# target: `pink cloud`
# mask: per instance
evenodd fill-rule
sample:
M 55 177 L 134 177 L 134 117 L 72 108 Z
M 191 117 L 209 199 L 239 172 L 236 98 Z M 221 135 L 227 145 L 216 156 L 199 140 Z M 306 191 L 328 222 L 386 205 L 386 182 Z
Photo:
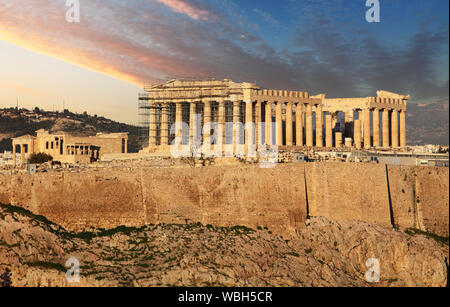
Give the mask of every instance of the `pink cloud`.
M 66 8 L 50 0 L 16 0 L 17 5 L 11 6 L 0 5 L 0 39 L 55 58 L 141 86 L 148 83 L 159 83 L 169 77 L 194 77 L 209 76 L 219 78 L 232 78 L 238 80 L 253 80 L 255 75 L 274 76 L 271 71 L 285 69 L 282 63 L 275 61 L 270 62 L 248 53 L 239 45 L 247 43 L 253 47 L 259 46 L 258 50 L 267 50 L 263 42 L 253 39 L 237 44 L 231 39 L 238 34 L 248 33 L 227 23 L 216 15 L 214 11 L 208 11 L 201 7 L 191 5 L 188 0 L 140 0 L 142 4 L 119 9 L 107 0 L 101 1 L 86 2 L 83 7 L 85 14 L 81 23 L 67 23 L 64 19 Z M 167 3 L 188 15 L 193 20 L 187 20 L 173 14 L 164 14 Z M 201 23 L 195 22 L 197 18 L 201 20 L 209 17 L 215 21 L 208 28 Z M 218 33 L 229 33 L 223 37 L 217 37 Z M 49 18 L 52 16 L 62 16 L 59 18 Z
M 201 20 L 205 21 L 209 19 L 211 15 L 212 14 L 208 11 L 199 9 L 181 0 L 156 0 L 156 1 L 165 5 L 172 9 L 175 12 L 185 14 L 195 20 Z
M 184 54 L 169 53 L 172 29 L 170 27 L 170 21 L 160 20 L 149 14 L 145 14 L 147 21 L 156 23 L 151 32 L 147 32 L 148 26 L 130 21 L 129 17 L 135 13 L 131 11 L 123 11 L 115 17 L 121 26 L 116 29 L 120 29 L 125 26 L 129 32 L 133 32 L 147 40 L 155 41 L 154 30 L 158 33 L 167 33 L 168 41 L 156 41 L 156 46 L 144 46 L 140 42 L 134 41 L 119 32 L 107 31 L 96 23 L 96 20 L 85 21 L 79 24 L 68 24 L 64 19 L 64 11 L 49 5 L 41 5 L 47 10 L 41 15 L 56 16 L 59 12 L 62 17 L 58 18 L 32 18 L 29 13 L 34 11 L 20 5 L 12 8 L 8 15 L 0 11 L 0 39 L 26 48 L 39 53 L 44 54 L 102 73 L 118 78 L 139 86 L 149 82 L 156 82 L 164 76 L 203 74 L 202 70 L 194 64 L 184 60 Z M 182 50 L 182 44 L 172 47 L 177 50 Z M 44 4 L 49 0 L 36 0 Z M 25 18 L 18 18 L 22 13 Z

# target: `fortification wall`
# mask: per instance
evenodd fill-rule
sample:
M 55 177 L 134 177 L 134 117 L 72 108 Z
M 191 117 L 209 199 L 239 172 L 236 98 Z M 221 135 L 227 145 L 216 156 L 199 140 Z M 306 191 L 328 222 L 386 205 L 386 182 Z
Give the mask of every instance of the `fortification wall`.
M 326 163 L 309 163 L 305 165 L 306 167 L 306 179 L 310 211 L 310 216 L 323 216 L 334 220 L 355 219 L 386 226 L 391 225 L 388 194 L 385 168 L 381 165 L 372 164 L 362 165 L 358 164 Z
M 324 216 L 332 220 L 358 219 L 372 223 L 390 226 L 392 221 L 401 228 L 417 228 L 448 236 L 448 184 L 448 169 L 440 168 L 403 167 L 366 164 L 321 163 L 280 165 L 272 169 L 261 169 L 257 166 L 215 166 L 203 168 L 157 168 L 129 170 L 125 169 L 107 169 L 76 172 L 0 175 L 0 202 L 22 206 L 72 230 L 80 230 L 91 227 L 112 228 L 120 225 L 139 226 L 149 223 L 174 223 L 199 222 L 221 226 L 244 225 L 249 227 L 266 226 L 274 232 L 288 237 L 294 234 L 296 229 L 303 227 L 308 211 L 311 216 Z
M 417 168 L 415 173 L 416 205 L 418 213 L 418 217 L 424 228 L 428 231 L 439 234 L 449 235 L 449 172 L 447 167 L 446 169 L 438 168 L 431 169 L 425 168 Z

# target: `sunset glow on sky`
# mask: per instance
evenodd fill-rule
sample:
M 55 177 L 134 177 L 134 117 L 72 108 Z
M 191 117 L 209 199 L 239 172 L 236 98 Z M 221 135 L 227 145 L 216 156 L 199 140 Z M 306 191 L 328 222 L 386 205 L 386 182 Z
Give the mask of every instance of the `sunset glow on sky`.
M 0 107 L 14 107 L 18 99 L 20 107 L 62 110 L 62 103 L 72 111 L 102 115 L 123 122 L 137 124 L 137 96 L 143 85 L 164 82 L 167 78 L 186 77 L 212 77 L 254 82 L 263 87 L 293 90 L 307 90 L 312 94 L 325 93 L 331 97 L 374 95 L 380 89 L 412 95 L 411 103 L 425 103 L 448 98 L 449 63 L 448 36 L 448 1 L 440 0 L 381 0 L 381 23 L 367 23 L 365 19 L 365 0 L 335 0 L 331 1 L 293 0 L 80 0 L 80 23 L 67 23 L 65 0 L 0 0 Z

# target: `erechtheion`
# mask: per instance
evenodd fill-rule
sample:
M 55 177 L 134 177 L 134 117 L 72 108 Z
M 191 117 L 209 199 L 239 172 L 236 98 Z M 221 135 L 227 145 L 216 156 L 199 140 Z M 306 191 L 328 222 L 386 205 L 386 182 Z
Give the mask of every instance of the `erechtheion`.
M 16 152 L 20 152 L 20 163 L 24 164 L 29 156 L 34 153 L 45 153 L 53 157 L 54 160 L 64 163 L 88 163 L 100 159 L 103 154 L 112 153 L 127 153 L 128 133 L 119 133 L 105 134 L 99 133 L 95 136 L 90 136 L 84 137 L 71 135 L 63 132 L 54 134 L 49 134 L 49 132 L 42 129 L 37 131 L 37 136 L 25 135 L 17 138 L 13 138 L 13 162 L 16 166 Z

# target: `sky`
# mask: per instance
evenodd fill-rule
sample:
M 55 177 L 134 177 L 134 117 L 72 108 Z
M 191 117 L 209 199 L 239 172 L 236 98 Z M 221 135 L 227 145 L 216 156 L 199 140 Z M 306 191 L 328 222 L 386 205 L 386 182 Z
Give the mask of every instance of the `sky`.
M 198 77 L 228 78 L 238 82 L 253 82 L 264 88 L 307 91 L 312 95 L 324 93 L 329 97 L 355 97 L 374 96 L 376 91 L 381 89 L 412 96 L 411 103 L 428 103 L 449 98 L 449 4 L 447 0 L 380 0 L 380 23 L 366 22 L 366 0 L 79 0 L 80 22 L 68 22 L 66 0 L 0 0 L 0 107 L 16 106 L 49 110 L 62 110 L 64 106 L 74 112 L 87 112 L 131 124 L 138 124 L 137 98 L 144 84 L 157 84 L 173 78 Z

